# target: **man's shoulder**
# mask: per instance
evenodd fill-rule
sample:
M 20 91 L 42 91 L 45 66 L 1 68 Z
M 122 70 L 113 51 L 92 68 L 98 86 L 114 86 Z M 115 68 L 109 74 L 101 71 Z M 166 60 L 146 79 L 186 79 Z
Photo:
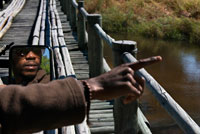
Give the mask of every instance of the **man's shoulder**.
M 50 82 L 50 75 L 45 72 L 47 71 L 40 69 L 42 70 L 39 70 L 34 80 L 32 81 L 36 81 L 32 83 L 46 83 Z

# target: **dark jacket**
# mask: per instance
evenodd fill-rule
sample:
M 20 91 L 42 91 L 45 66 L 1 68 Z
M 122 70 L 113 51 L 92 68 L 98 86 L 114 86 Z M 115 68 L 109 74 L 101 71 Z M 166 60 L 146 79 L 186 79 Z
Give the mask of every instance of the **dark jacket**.
M 66 79 L 53 81 L 46 84 L 31 84 L 27 86 L 11 85 L 4 88 L 0 88 L 0 121 L 2 129 L 2 134 L 13 134 L 20 133 L 20 134 L 32 132 L 36 132 L 41 130 L 57 128 L 63 126 L 65 126 L 82 122 L 85 116 L 86 112 L 86 103 L 83 91 L 83 87 L 81 87 L 79 82 L 71 77 Z
M 50 82 L 50 75 L 47 74 L 46 71 L 41 69 L 41 70 L 38 71 L 35 77 L 31 82 L 27 83 L 28 84 L 41 83 L 46 83 Z
M 25 81 L 25 79 L 23 83 L 21 83 L 21 85 L 25 85 L 23 86 L 36 83 L 46 83 L 50 82 L 50 75 L 47 74 L 45 70 L 40 69 L 40 71 L 39 69 L 35 77 L 33 78 L 35 79 Z M 15 82 L 16 84 L 15 79 L 13 79 L 9 82 L 11 83 L 8 83 L 8 84 L 15 84 Z M 3 83 L 6 84 L 7 84 L 7 83 Z

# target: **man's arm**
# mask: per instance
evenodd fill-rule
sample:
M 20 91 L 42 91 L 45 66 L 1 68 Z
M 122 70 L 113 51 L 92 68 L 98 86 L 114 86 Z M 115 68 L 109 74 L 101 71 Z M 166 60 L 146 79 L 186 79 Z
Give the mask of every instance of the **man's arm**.
M 86 80 L 90 86 L 91 97 L 89 98 L 103 100 L 107 100 L 115 98 L 122 96 L 126 96 L 125 100 L 124 101 L 125 104 L 129 103 L 134 100 L 135 100 L 141 96 L 144 90 L 144 79 L 136 75 L 135 72 L 140 69 L 144 67 L 158 62 L 162 60 L 163 59 L 159 56 L 156 56 L 148 58 L 139 60 L 139 61 L 132 63 L 123 64 L 117 67 L 116 67 L 110 71 L 99 76 Z
M 60 127 L 67 125 L 74 124 L 81 122 L 84 118 L 86 113 L 86 105 L 85 96 L 89 96 L 84 94 L 84 87 L 81 81 L 78 81 L 72 78 L 68 78 L 66 79 L 53 81 L 47 84 L 34 84 L 24 87 L 15 85 L 11 85 L 0 89 L 0 121 L 4 130 L 17 131 L 21 133 L 24 132 L 33 132 L 38 130 Z M 108 100 L 122 96 L 126 96 L 124 103 L 128 103 L 136 99 L 141 96 L 144 90 L 144 79 L 139 77 L 135 75 L 135 71 L 148 65 L 162 60 L 160 56 L 141 60 L 135 63 L 124 64 L 113 69 L 109 72 L 93 78 L 85 80 L 88 85 L 89 95 L 90 99 Z
M 34 84 L 27 86 L 9 85 L 4 88 L 0 89 L 0 121 L 2 125 L 4 131 L 8 132 L 9 131 L 19 131 L 20 133 L 27 132 L 32 132 L 41 130 L 54 128 L 69 125 L 79 123 L 84 119 L 86 113 L 85 112 L 86 107 L 85 100 L 83 92 L 83 89 L 79 86 L 78 81 L 72 78 L 68 78 L 66 79 L 53 81 L 47 84 Z

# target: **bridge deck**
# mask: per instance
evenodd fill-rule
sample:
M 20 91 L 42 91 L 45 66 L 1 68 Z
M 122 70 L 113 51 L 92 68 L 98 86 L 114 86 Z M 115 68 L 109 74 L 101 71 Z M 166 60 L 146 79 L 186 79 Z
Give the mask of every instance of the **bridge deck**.
M 63 30 L 65 37 L 66 44 L 68 48 L 75 73 L 78 79 L 85 79 L 89 78 L 89 67 L 87 59 L 87 53 L 84 53 L 78 49 L 78 44 L 77 39 L 76 32 L 72 32 L 69 26 L 70 26 L 65 14 L 61 11 L 61 8 L 58 1 L 57 2 L 57 9 L 62 22 Z M 113 113 L 113 106 L 111 102 L 102 101 L 94 100 L 96 101 L 92 101 L 91 106 L 90 114 L 90 118 L 91 124 L 90 129 L 92 133 L 100 133 L 104 134 L 109 133 L 114 133 Z
M 6 45 L 14 41 L 16 45 L 27 45 L 29 37 L 30 34 L 31 36 L 31 30 L 34 24 L 37 15 L 37 11 L 39 6 L 39 1 L 37 0 L 27 0 L 25 5 L 21 12 L 14 18 L 12 25 L 5 35 L 4 36 L 0 41 L 0 47 L 4 45 Z M 64 34 L 65 41 L 70 54 L 71 59 L 76 76 L 79 79 L 85 79 L 89 78 L 89 67 L 87 59 L 87 53 L 84 53 L 78 49 L 78 46 L 76 32 L 72 32 L 71 28 L 68 21 L 67 20 L 67 16 L 61 11 L 61 7 L 58 0 L 57 3 L 57 10 L 58 10 L 62 25 Z M 91 124 L 90 129 L 92 133 L 114 133 L 113 116 L 113 105 L 109 102 L 104 101 L 100 101 L 94 100 L 96 101 L 92 101 L 90 113 L 90 118 Z M 8 69 L 0 68 L 0 74 L 1 76 L 8 75 Z M 4 56 L 0 58 L 8 59 L 8 51 L 5 56 Z

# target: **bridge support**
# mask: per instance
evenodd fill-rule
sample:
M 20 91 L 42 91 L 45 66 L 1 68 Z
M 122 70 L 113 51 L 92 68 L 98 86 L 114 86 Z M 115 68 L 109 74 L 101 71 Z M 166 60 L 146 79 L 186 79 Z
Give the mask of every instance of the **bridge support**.
M 81 50 L 87 50 L 86 32 L 86 28 L 85 19 L 81 13 L 80 9 L 84 7 L 84 1 L 79 1 L 78 4 L 78 10 L 79 8 L 77 18 L 78 18 L 77 22 L 77 26 L 78 40 L 78 45 Z
M 114 104 L 114 113 L 115 129 L 115 133 L 118 134 L 137 134 L 139 130 L 138 129 L 138 117 L 137 113 L 138 109 L 138 102 L 137 100 L 129 104 L 123 104 L 123 101 L 124 97 L 120 97 L 122 98 L 115 99 Z M 123 63 L 121 55 L 125 52 L 131 52 L 135 53 L 132 55 L 135 55 L 137 49 L 137 45 L 136 42 L 132 41 L 123 40 L 121 41 L 115 41 L 113 44 L 114 65 L 117 66 Z
M 99 75 L 103 73 L 103 44 L 101 39 L 97 34 L 94 28 L 94 25 L 97 24 L 102 25 L 102 19 L 101 15 L 97 14 L 92 14 L 87 17 L 88 23 L 88 55 L 89 67 L 90 77 L 94 77 Z

